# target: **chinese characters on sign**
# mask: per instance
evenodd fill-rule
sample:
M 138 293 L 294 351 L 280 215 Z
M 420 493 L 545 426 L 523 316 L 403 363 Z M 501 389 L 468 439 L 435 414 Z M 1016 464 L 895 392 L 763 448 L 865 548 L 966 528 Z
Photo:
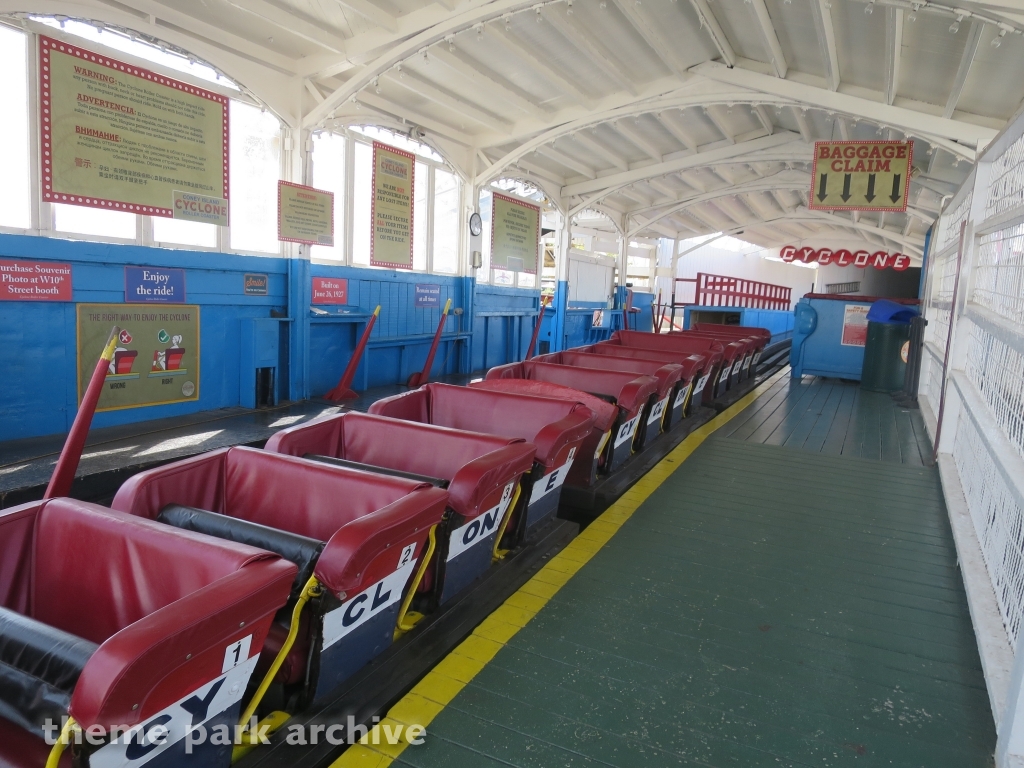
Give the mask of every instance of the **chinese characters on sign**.
M 82 205 L 172 218 L 181 194 L 203 196 L 224 203 L 228 197 L 228 97 L 41 35 L 40 54 L 42 197 L 48 202 Z

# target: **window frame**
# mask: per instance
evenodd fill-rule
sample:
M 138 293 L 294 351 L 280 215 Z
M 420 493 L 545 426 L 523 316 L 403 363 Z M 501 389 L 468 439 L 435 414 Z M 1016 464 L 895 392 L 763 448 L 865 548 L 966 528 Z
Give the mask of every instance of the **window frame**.
M 0 233 L 38 236 L 59 239 L 101 243 L 135 245 L 164 249 L 263 257 L 291 257 L 299 252 L 289 244 L 279 241 L 277 249 L 268 252 L 231 248 L 231 226 L 217 228 L 216 242 L 212 245 L 195 245 L 157 240 L 154 234 L 154 217 L 135 213 L 135 236 L 128 238 L 56 230 L 56 207 L 42 199 L 39 142 L 40 113 L 38 61 L 41 33 L 63 38 L 121 59 L 131 59 L 131 55 L 71 34 L 63 35 L 55 30 L 42 30 L 36 25 L 20 26 L 0 20 L 1 24 L 26 36 L 26 63 L 29 169 L 30 228 L 24 229 L 0 225 Z M 414 224 L 426 228 L 425 268 L 400 271 L 457 278 L 475 275 L 466 252 L 468 237 L 464 220 L 471 188 L 463 174 L 443 158 L 439 160 L 417 153 L 415 161 L 426 168 L 426 205 Z M 379 269 L 385 268 L 353 263 L 353 236 L 355 177 L 355 148 L 357 143 L 373 146 L 374 137 L 361 133 L 353 125 L 322 130 L 345 137 L 344 199 L 336 226 L 340 228 L 341 258 L 309 257 L 313 264 Z M 435 264 L 437 170 L 452 174 L 457 182 L 456 271 L 437 271 Z M 295 138 L 284 121 L 275 114 L 279 128 L 281 145 L 279 179 L 306 183 L 303 179 L 292 179 L 289 170 L 292 164 Z M 266 108 L 243 90 L 224 94 L 229 99 L 257 107 Z M 182 74 L 147 60 L 144 66 L 182 80 Z M 312 177 L 308 155 L 303 176 Z M 387 131 L 394 131 L 390 126 L 369 124 Z M 436 155 L 442 154 L 431 147 Z
M 440 169 L 453 175 L 458 183 L 458 209 L 461 213 L 464 204 L 467 185 L 461 174 L 448 163 L 416 154 L 414 163 L 425 165 L 427 173 L 426 210 L 416 217 L 413 227 L 426 227 L 425 268 L 397 270 L 403 273 L 457 277 L 463 276 L 463 247 L 464 237 L 461 217 L 458 223 L 457 244 L 458 269 L 454 272 L 437 271 L 434 266 L 434 252 L 436 183 L 436 171 Z M 345 138 L 345 178 L 344 182 L 345 198 L 342 208 L 343 215 L 340 224 L 343 228 L 343 253 L 341 258 L 334 259 L 321 256 L 311 256 L 311 263 L 319 265 L 353 267 L 363 269 L 393 270 L 394 268 L 355 263 L 353 257 L 354 230 L 355 166 L 356 143 L 372 147 L 375 139 L 345 126 L 322 130 Z M 315 165 L 315 151 L 311 162 Z M 385 126 L 380 127 L 391 130 Z
M 56 210 L 54 205 L 42 199 L 39 142 L 40 113 L 38 64 L 40 31 L 33 26 L 23 27 L 0 20 L 3 25 L 26 36 L 27 105 L 30 161 L 29 170 L 30 227 L 25 229 L 0 225 L 0 234 L 28 235 L 75 241 L 145 246 L 169 250 L 181 250 L 263 257 L 280 257 L 288 255 L 283 243 L 279 241 L 276 251 L 257 251 L 231 248 L 230 227 L 217 227 L 216 245 L 201 246 L 155 240 L 153 233 L 153 217 L 135 213 L 135 237 L 129 238 L 64 231 L 56 229 Z M 133 58 L 129 55 L 90 40 L 83 40 L 68 33 L 67 38 L 76 44 L 101 51 L 115 58 Z M 278 176 L 282 179 L 286 178 L 287 162 L 287 131 L 285 123 L 276 114 L 282 145 Z M 181 73 L 163 67 L 158 63 L 146 61 L 145 66 L 175 79 L 188 81 Z M 223 93 L 230 99 L 252 106 L 264 107 L 241 90 L 236 93 Z M 56 30 L 47 30 L 46 34 L 62 37 Z

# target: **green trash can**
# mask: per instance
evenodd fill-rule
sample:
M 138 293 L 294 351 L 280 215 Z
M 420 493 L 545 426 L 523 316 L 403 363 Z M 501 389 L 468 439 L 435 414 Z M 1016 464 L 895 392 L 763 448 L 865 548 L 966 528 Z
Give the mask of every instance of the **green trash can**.
M 918 314 L 914 308 L 884 300 L 873 304 L 867 315 L 868 326 L 861 380 L 861 388 L 870 391 L 888 393 L 902 390 L 904 382 L 910 342 L 910 320 Z

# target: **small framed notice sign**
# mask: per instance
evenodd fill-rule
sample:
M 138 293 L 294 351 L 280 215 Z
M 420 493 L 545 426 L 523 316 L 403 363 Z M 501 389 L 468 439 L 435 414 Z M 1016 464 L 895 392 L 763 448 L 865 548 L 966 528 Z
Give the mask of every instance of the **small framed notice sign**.
M 332 192 L 320 190 L 310 187 L 278 181 L 278 240 L 313 245 L 334 246 L 334 196 Z
M 413 198 L 415 159 L 414 154 L 374 141 L 373 148 L 373 167 L 371 213 L 371 265 L 403 269 L 413 269 Z

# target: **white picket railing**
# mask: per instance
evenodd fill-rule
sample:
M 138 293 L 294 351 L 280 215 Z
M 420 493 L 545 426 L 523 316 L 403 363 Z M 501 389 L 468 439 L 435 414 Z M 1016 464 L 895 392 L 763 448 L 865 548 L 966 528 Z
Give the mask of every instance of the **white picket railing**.
M 1024 765 L 1024 651 L 1018 652 L 1024 631 L 1024 117 L 1020 117 L 984 151 L 969 179 L 945 207 L 935 226 L 924 280 L 923 311 L 928 322 L 920 386 L 921 407 L 932 439 L 938 443 L 938 463 L 999 736 L 997 766 Z

